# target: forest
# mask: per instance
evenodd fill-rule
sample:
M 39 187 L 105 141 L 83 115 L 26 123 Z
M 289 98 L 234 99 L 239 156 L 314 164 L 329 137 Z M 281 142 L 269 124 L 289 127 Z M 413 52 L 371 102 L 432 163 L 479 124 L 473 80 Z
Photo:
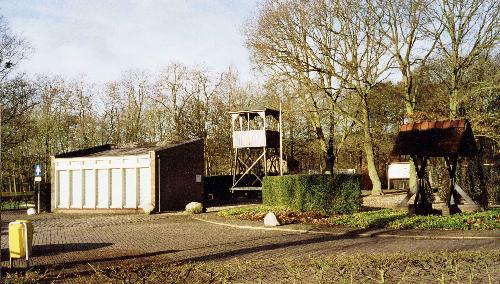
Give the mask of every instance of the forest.
M 498 177 L 498 144 L 500 140 L 500 103 L 499 2 L 492 0 L 448 0 L 438 1 L 416 0 L 264 0 L 252 17 L 248 19 L 242 31 L 255 69 L 262 76 L 250 82 L 244 82 L 239 78 L 237 66 L 228 66 L 226 71 L 217 73 L 203 66 L 191 66 L 177 61 L 154 70 L 124 70 L 119 80 L 102 83 L 91 82 L 83 75 L 76 78 L 19 72 L 16 67 L 36 51 L 28 40 L 10 28 L 8 19 L 0 17 L 1 191 L 29 191 L 33 184 L 33 164 L 43 163 L 45 180 L 49 181 L 50 155 L 108 143 L 116 144 L 141 145 L 201 138 L 205 141 L 205 176 L 230 174 L 232 144 L 229 111 L 256 106 L 263 106 L 278 109 L 281 101 L 283 108 L 284 159 L 298 161 L 300 172 L 325 172 L 328 141 L 333 141 L 336 169 L 354 169 L 370 178 L 372 194 L 381 194 L 388 163 L 403 158 L 390 155 L 400 124 L 427 119 L 468 119 L 475 135 L 487 139 L 494 166 L 493 173 Z

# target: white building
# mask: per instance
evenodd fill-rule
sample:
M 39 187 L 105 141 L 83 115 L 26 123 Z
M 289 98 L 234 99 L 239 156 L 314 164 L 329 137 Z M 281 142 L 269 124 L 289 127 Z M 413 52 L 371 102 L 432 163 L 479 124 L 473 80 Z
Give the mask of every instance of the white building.
M 51 157 L 51 179 L 52 211 L 75 211 L 108 212 L 112 210 L 119 210 L 142 211 L 142 208 L 152 206 L 158 211 L 182 209 L 189 201 L 201 201 L 203 197 L 203 185 L 200 179 L 204 169 L 203 158 L 203 140 L 194 140 L 183 143 L 159 147 L 116 147 L 109 144 L 62 154 Z

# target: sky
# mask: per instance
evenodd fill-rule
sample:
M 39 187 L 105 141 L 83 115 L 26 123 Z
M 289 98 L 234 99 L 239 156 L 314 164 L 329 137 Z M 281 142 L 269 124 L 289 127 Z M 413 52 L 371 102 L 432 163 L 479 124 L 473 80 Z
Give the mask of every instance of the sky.
M 125 71 L 141 69 L 154 70 L 173 62 L 204 68 L 213 72 L 222 72 L 230 66 L 239 72 L 241 81 L 249 81 L 254 75 L 251 66 L 242 31 L 245 23 L 257 8 L 256 0 L 167 0 L 161 1 L 95 0 L 79 1 L 73 0 L 57 1 L 0 0 L 0 14 L 6 18 L 13 32 L 27 39 L 34 48 L 34 52 L 20 64 L 19 70 L 31 74 L 40 74 L 61 75 L 67 78 L 74 78 L 82 75 L 96 83 L 118 80 Z

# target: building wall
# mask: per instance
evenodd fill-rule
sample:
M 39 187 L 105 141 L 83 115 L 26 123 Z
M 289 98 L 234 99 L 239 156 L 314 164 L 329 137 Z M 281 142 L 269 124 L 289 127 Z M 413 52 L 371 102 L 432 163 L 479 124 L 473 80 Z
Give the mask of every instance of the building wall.
M 156 164 L 160 169 L 160 177 L 156 185 L 159 190 L 158 194 L 159 198 L 160 211 L 179 210 L 184 209 L 186 204 L 193 201 L 201 202 L 203 199 L 203 183 L 201 179 L 204 172 L 204 147 L 203 140 L 196 140 L 178 146 L 159 151 L 156 154 L 158 158 Z
M 51 156 L 51 171 L 50 175 L 51 179 L 50 181 L 51 185 L 51 212 L 54 212 L 55 208 L 56 210 L 55 195 L 55 179 L 56 175 L 55 174 L 56 170 L 55 163 L 55 157 L 53 156 Z
M 150 181 L 151 189 L 150 187 L 151 197 L 151 204 L 153 208 L 157 209 L 158 199 L 156 192 L 157 190 L 157 163 L 156 154 L 153 150 L 149 152 L 150 164 Z

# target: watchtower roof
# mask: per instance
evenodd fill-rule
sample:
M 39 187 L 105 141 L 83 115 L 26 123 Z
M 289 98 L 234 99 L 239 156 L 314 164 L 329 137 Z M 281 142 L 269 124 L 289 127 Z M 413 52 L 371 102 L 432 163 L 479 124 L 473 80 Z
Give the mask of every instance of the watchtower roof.
M 279 111 L 274 109 L 268 108 L 266 107 L 254 106 L 252 107 L 246 108 L 242 110 L 235 111 L 231 111 L 228 113 L 233 114 L 244 114 L 251 113 L 249 114 L 263 113 L 267 116 L 268 115 L 270 115 L 276 118 L 277 120 L 279 117 Z
M 432 120 L 427 120 L 422 122 L 405 124 L 400 127 L 393 150 L 391 154 L 395 156 L 398 155 L 422 155 L 430 157 L 440 157 L 453 155 L 466 156 L 474 156 L 477 152 L 476 144 L 470 123 L 466 120 L 446 120 L 438 121 Z

